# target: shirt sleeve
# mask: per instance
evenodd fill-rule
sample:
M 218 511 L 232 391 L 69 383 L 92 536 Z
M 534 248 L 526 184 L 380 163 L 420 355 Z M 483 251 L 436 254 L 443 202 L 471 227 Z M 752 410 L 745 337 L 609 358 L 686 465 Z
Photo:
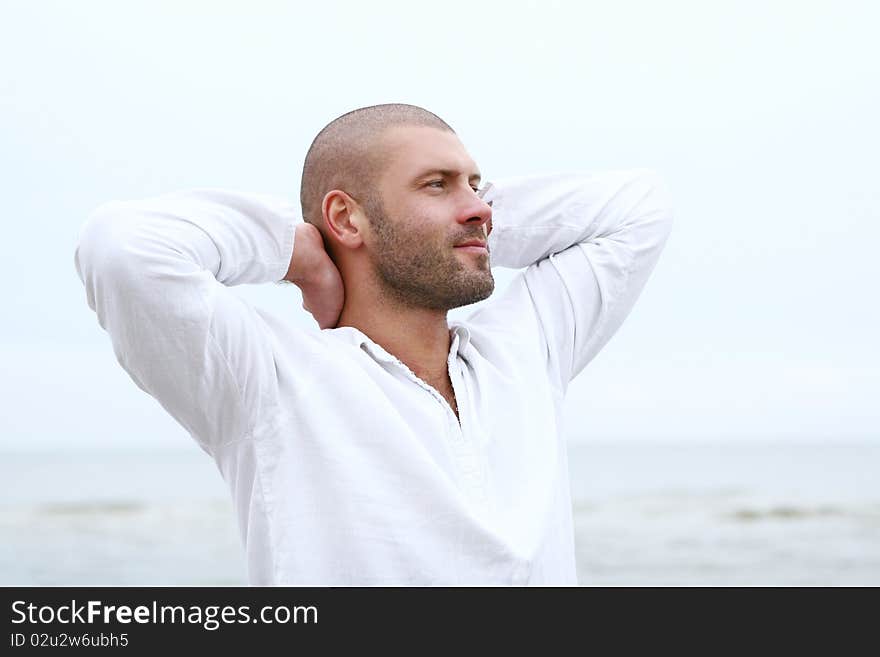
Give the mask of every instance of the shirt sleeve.
M 594 358 L 626 319 L 654 268 L 670 232 L 673 216 L 670 195 L 662 179 L 653 171 L 640 169 L 627 171 L 565 173 L 513 178 L 492 182 L 483 198 L 493 206 L 493 229 L 488 238 L 492 266 L 526 268 L 501 295 L 479 310 L 474 319 L 498 326 L 516 326 L 524 313 L 535 318 L 551 381 L 564 394 L 571 380 Z
M 197 189 L 136 201 L 112 201 L 97 208 L 81 227 L 74 258 L 76 270 L 85 287 L 88 305 L 96 312 L 99 325 L 109 333 L 117 360 L 139 387 L 155 398 L 209 454 L 218 445 L 248 437 L 256 422 L 270 411 L 277 403 L 277 383 L 271 339 L 254 307 L 229 291 L 228 286 L 279 281 L 285 276 L 291 260 L 295 228 L 295 206 L 280 198 L 213 189 Z

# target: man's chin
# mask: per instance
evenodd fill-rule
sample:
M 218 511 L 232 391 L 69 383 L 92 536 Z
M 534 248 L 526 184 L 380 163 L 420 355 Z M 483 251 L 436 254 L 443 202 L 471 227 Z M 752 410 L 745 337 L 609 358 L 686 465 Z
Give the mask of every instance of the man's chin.
M 450 306 L 449 309 L 470 305 L 484 300 L 490 297 L 494 290 L 495 284 L 490 272 L 488 280 L 485 284 L 477 288 L 473 288 L 469 289 L 467 294 L 463 294 L 457 299 L 455 304 Z

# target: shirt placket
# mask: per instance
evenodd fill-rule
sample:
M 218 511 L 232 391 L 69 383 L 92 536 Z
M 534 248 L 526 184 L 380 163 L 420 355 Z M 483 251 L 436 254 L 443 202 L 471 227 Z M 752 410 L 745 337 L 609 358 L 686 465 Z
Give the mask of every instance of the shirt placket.
M 396 364 L 406 373 L 407 377 L 416 383 L 431 395 L 444 409 L 445 418 L 446 436 L 455 461 L 458 467 L 460 481 L 466 497 L 480 515 L 488 514 L 488 496 L 484 469 L 481 465 L 477 442 L 472 434 L 473 424 L 470 420 L 471 403 L 461 370 L 461 361 L 456 357 L 457 351 L 454 343 L 447 361 L 448 370 L 457 402 L 459 416 L 458 419 L 447 401 L 438 391 L 413 373 L 403 362 L 395 358 Z
M 461 472 L 466 494 L 476 510 L 483 514 L 488 513 L 488 499 L 485 472 L 481 462 L 478 442 L 474 433 L 474 424 L 470 415 L 472 408 L 465 379 L 461 371 L 461 362 L 454 349 L 449 357 L 447 365 L 459 412 L 458 420 L 445 400 L 440 397 L 447 409 L 447 425 L 450 442 Z

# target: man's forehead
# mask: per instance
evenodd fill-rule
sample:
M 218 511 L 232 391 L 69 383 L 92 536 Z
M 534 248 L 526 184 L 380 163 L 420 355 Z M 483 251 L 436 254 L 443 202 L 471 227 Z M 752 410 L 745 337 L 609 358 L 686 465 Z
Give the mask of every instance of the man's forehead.
M 404 175 L 411 179 L 436 173 L 443 175 L 455 175 L 464 174 L 471 178 L 479 177 L 479 169 L 458 138 L 455 133 L 434 128 L 418 126 L 404 126 L 391 129 L 384 134 L 383 144 L 389 167 L 397 175 Z

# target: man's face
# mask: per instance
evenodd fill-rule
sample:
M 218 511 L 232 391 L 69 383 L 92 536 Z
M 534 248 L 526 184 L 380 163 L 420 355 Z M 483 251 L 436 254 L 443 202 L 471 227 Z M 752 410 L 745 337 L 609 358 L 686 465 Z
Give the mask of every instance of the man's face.
M 383 288 L 397 301 L 412 307 L 446 310 L 480 301 L 490 296 L 494 288 L 494 280 L 490 268 L 487 237 L 491 227 L 492 208 L 477 195 L 480 178 L 479 170 L 454 133 L 426 127 L 402 127 L 389 130 L 381 138 L 387 156 L 379 182 L 380 199 L 366 200 L 364 205 L 372 230 L 368 240 L 368 252 Z M 456 246 L 470 240 L 486 244 L 486 249 Z

